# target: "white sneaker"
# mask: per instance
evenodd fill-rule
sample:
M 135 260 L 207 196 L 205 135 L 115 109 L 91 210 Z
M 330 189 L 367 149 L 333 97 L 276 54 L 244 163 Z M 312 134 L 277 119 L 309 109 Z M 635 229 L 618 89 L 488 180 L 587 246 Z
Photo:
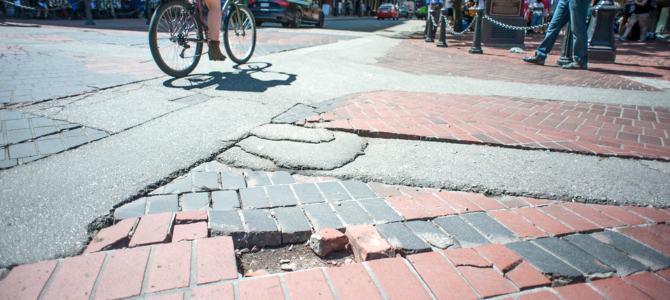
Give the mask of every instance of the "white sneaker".
M 625 37 L 621 35 L 617 35 L 616 38 L 622 41 L 625 41 Z
M 644 42 L 646 39 L 646 37 L 643 37 L 639 39 L 638 42 Z

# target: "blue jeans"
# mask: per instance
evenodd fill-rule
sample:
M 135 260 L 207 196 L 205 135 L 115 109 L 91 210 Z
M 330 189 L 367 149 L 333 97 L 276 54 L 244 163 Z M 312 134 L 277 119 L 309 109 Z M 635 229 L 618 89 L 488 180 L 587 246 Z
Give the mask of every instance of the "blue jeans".
M 569 21 L 571 22 L 572 36 L 574 41 L 573 46 L 573 57 L 575 61 L 584 64 L 588 64 L 587 35 L 586 18 L 590 1 L 588 0 L 560 0 L 557 6 L 552 19 L 548 27 L 545 37 L 536 51 L 536 55 L 541 56 L 545 56 L 550 53 L 561 30 Z
M 542 13 L 536 14 L 538 13 L 533 13 L 532 15 L 531 22 L 530 26 L 533 26 L 542 24 L 542 21 L 543 17 Z

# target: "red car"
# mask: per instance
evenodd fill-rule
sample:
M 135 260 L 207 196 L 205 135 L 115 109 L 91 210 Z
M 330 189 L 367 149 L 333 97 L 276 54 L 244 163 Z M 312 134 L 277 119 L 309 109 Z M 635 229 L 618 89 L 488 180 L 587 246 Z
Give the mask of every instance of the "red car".
M 399 18 L 399 10 L 393 5 L 388 3 L 381 5 L 378 9 L 377 14 L 377 18 L 378 20 L 382 20 L 386 18 L 389 18 L 394 20 L 398 20 Z

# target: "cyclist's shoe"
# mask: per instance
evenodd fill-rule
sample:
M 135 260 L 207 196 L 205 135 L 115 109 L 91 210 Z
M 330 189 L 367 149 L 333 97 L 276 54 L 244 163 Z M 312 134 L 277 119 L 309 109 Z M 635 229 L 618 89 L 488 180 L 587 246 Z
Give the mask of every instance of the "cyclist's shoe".
M 208 52 L 209 60 L 212 61 L 224 61 L 226 58 L 226 56 L 222 54 L 219 47 L 220 43 L 219 41 L 209 41 L 208 44 L 209 49 Z

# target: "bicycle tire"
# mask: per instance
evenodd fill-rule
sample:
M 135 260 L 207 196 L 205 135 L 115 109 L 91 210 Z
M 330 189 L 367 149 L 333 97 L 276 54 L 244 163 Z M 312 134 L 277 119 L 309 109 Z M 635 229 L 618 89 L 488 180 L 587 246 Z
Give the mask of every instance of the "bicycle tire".
M 249 8 L 244 6 L 238 6 L 236 11 L 235 7 L 231 7 L 231 8 L 225 19 L 224 26 L 224 43 L 226 51 L 231 60 L 238 64 L 243 64 L 249 61 L 253 54 L 256 44 L 256 22 Z M 237 16 L 238 12 L 240 13 L 242 24 L 239 24 Z
M 155 12 L 151 20 L 149 32 L 149 44 L 152 56 L 160 69 L 168 75 L 175 77 L 184 77 L 191 73 L 197 65 L 201 57 L 202 51 L 202 42 L 195 42 L 195 48 L 191 47 L 193 42 L 178 41 L 183 37 L 203 39 L 203 27 L 198 17 L 194 15 L 184 17 L 184 13 L 194 14 L 193 8 L 187 1 L 181 0 L 173 0 L 173 1 L 162 3 Z M 177 37 L 171 35 L 170 33 L 174 27 L 179 22 L 189 18 L 193 19 L 185 25 L 191 29 L 188 33 L 188 37 L 183 35 L 185 30 L 179 30 Z

